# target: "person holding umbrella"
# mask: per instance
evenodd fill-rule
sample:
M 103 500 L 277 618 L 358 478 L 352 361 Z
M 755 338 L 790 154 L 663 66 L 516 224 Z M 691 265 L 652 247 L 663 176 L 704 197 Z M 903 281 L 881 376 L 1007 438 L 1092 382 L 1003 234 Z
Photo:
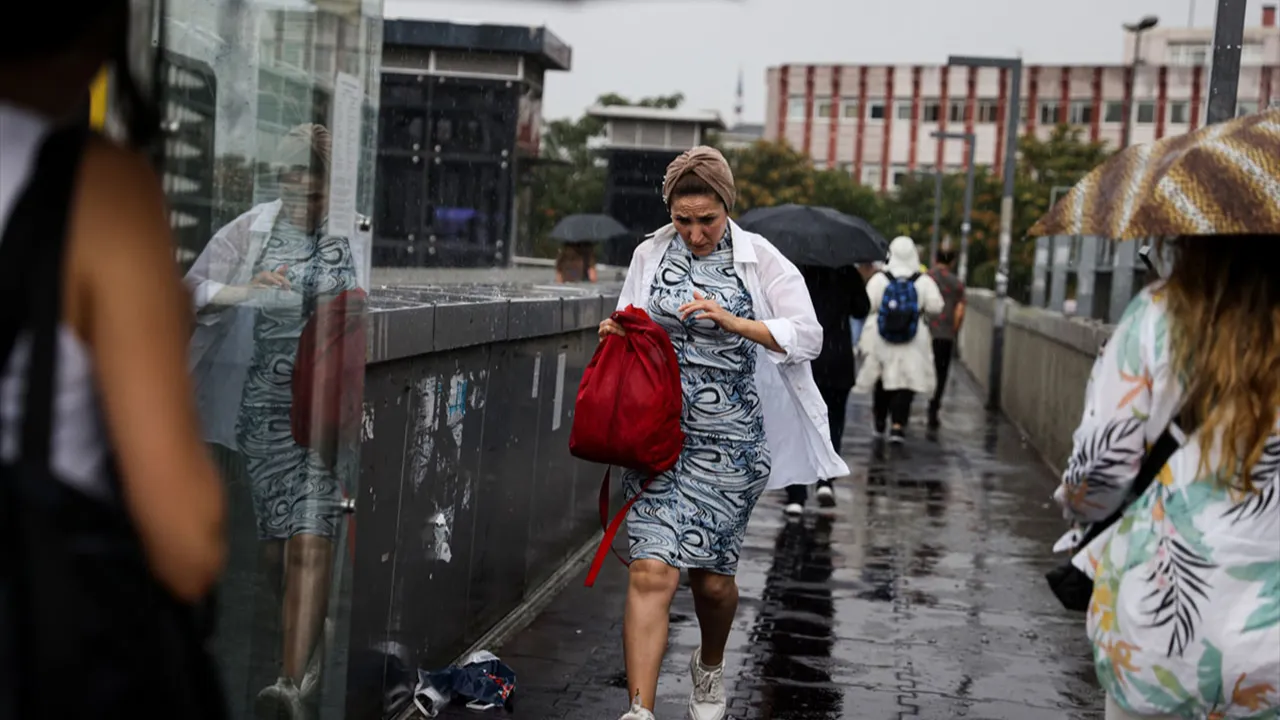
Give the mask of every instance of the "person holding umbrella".
M 569 216 L 560 221 L 550 233 L 550 238 L 563 244 L 555 262 L 556 283 L 560 284 L 586 281 L 593 283 L 598 281 L 594 244 L 630 234 L 627 228 L 610 216 L 597 214 L 578 214 Z
M 1115 239 L 1162 238 L 1157 247 L 1173 260 L 1168 276 L 1144 288 L 1131 302 L 1096 361 L 1085 394 L 1085 408 L 1057 495 L 1069 521 L 1106 526 L 1074 554 L 1071 565 L 1093 580 L 1086 621 L 1099 682 L 1107 693 L 1106 718 L 1268 718 L 1280 711 L 1280 242 L 1280 202 L 1274 189 L 1280 181 L 1280 111 L 1272 110 L 1121 152 L 1095 170 L 1030 231 L 1030 235 L 1093 235 Z M 1158 470 L 1139 471 L 1157 451 Z

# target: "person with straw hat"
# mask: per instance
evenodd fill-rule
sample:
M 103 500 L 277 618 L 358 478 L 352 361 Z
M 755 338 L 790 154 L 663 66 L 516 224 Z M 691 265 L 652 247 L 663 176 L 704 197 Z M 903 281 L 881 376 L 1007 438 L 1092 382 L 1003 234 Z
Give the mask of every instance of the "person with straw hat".
M 669 165 L 662 191 L 673 221 L 650 236 L 635 250 L 617 308 L 642 307 L 669 334 L 679 359 L 684 399 L 682 427 L 687 439 L 677 465 L 647 486 L 627 517 L 632 559 L 624 623 L 625 656 L 631 707 L 622 720 L 652 720 L 659 673 L 668 640 L 669 609 L 683 570 L 688 570 L 701 633 L 701 644 L 689 660 L 692 688 L 688 709 L 690 720 L 723 720 L 726 714 L 724 651 L 739 601 L 735 575 L 746 524 L 763 491 L 847 475 L 848 468 L 832 448 L 825 405 L 808 364 L 822 349 L 822 332 L 801 273 L 765 237 L 745 231 L 729 218 L 736 196 L 732 171 L 722 155 L 713 148 L 699 146 L 679 156 Z M 634 497 L 646 478 L 633 471 L 626 472 L 626 492 Z M 625 333 L 612 319 L 600 323 L 600 336 Z

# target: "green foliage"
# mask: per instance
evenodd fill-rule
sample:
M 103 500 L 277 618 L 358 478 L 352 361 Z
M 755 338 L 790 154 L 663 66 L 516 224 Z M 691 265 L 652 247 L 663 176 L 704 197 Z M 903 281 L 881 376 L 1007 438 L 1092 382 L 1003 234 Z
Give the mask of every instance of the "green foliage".
M 830 207 L 867 220 L 889 238 L 905 234 L 927 247 L 932 236 L 935 180 L 927 171 L 907 178 L 895 191 L 885 194 L 856 182 L 848 173 L 815 167 L 809 157 L 783 142 L 762 141 L 727 153 L 738 188 L 737 216 L 753 208 L 792 203 Z M 1046 139 L 1021 137 L 1015 178 L 1009 291 L 1016 297 L 1029 290 L 1035 245 L 1025 236 L 1031 225 L 1047 212 L 1053 187 L 1073 185 L 1112 154 L 1103 143 L 1088 142 L 1082 128 L 1059 124 Z M 576 121 L 560 120 L 548 124 L 543 142 L 543 156 L 564 162 L 539 169 L 534 185 L 534 217 L 530 224 L 535 239 L 542 238 L 565 215 L 582 212 L 599 212 L 603 206 L 604 168 L 587 144 L 603 134 L 603 122 L 585 116 Z M 1003 182 L 989 166 L 975 168 L 969 256 L 971 285 L 993 288 L 997 260 Z M 944 175 L 939 233 L 959 243 L 966 178 L 962 172 Z M 632 101 L 612 93 L 599 98 L 598 104 L 677 108 L 685 100 L 681 94 Z M 545 241 L 539 247 L 542 254 L 555 252 Z

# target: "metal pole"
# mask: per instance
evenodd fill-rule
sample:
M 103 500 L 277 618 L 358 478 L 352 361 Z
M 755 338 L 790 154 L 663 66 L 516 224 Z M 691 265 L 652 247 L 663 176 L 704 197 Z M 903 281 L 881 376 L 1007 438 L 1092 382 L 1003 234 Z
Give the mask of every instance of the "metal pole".
M 930 250 L 929 266 L 932 267 L 936 260 L 939 244 L 943 179 L 941 166 L 935 166 L 935 192 L 934 201 L 932 234 Z
M 1246 0 L 1218 0 L 1214 36 L 1214 45 L 1206 123 L 1211 124 L 1235 118 L 1241 53 L 1244 33 Z
M 1131 140 L 1131 132 L 1134 119 L 1134 102 L 1137 91 L 1137 73 L 1139 62 L 1142 30 L 1134 31 L 1134 54 L 1130 66 L 1130 86 L 1125 103 L 1125 120 L 1122 127 L 1122 137 L 1120 150 L 1129 147 Z
M 1021 103 L 1022 61 L 1018 59 L 1011 62 L 1009 68 L 1011 88 L 1005 132 L 1004 185 L 1001 207 L 998 266 L 995 280 L 996 302 L 994 314 L 989 379 L 989 390 L 987 407 L 994 410 L 1000 408 L 1000 389 L 1003 361 L 1003 347 L 1009 275 L 1009 260 L 1011 248 L 1016 160 Z
M 967 174 L 963 210 L 963 218 L 961 228 L 961 243 L 959 265 L 959 278 L 962 283 L 967 282 L 969 238 L 971 226 L 971 215 L 974 191 L 975 173 L 975 154 L 976 138 L 973 134 L 969 134 L 966 139 L 968 145 L 967 158 Z

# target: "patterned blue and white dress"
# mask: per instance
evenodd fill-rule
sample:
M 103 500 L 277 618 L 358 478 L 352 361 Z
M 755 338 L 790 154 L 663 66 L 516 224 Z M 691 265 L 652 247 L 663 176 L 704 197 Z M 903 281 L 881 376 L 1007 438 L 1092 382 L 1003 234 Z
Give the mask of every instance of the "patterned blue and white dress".
M 291 433 L 292 374 L 301 334 L 317 303 L 356 286 L 356 275 L 349 244 L 345 238 L 305 232 L 281 217 L 275 224 L 252 271 L 254 275 L 264 271 L 281 270 L 290 282 L 289 300 L 256 309 L 254 329 L 254 349 L 243 392 L 237 426 L 237 441 L 246 465 L 261 540 L 284 540 L 299 534 L 335 537 L 340 524 L 342 495 L 337 479 L 316 453 L 296 444 Z
M 754 506 L 767 485 L 771 467 L 765 436 L 763 412 L 754 377 L 758 349 L 753 341 L 721 330 L 709 320 L 681 320 L 679 307 L 692 300 L 695 289 L 738 317 L 754 319 L 753 301 L 734 268 L 732 239 L 728 230 L 713 253 L 699 259 L 678 238 L 671 242 L 655 275 L 646 311 L 670 336 L 679 362 L 683 395 L 682 428 L 687 438 L 675 468 L 657 477 L 631 508 L 627 518 L 632 559 L 655 559 L 677 568 L 696 568 L 727 575 L 735 574 L 746 526 Z M 646 477 L 630 469 L 623 475 L 627 496 L 635 495 Z

